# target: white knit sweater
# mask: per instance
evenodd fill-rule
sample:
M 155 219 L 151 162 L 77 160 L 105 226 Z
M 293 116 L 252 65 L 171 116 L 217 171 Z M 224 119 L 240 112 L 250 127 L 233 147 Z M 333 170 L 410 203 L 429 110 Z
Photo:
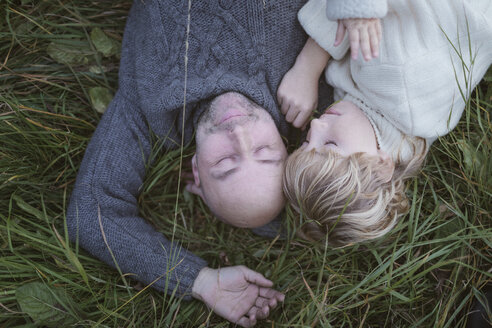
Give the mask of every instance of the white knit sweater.
M 328 19 L 333 20 L 348 18 L 381 18 L 385 16 L 387 12 L 387 0 L 326 0 L 326 15 Z
M 337 25 L 336 21 L 329 21 L 325 14 L 327 0 L 310 0 L 301 10 L 298 15 L 299 20 L 308 34 L 335 59 L 330 61 L 325 72 L 327 82 L 335 87 L 335 96 L 354 102 L 363 110 L 373 125 L 381 149 L 392 155 L 394 160 L 407 160 L 412 154 L 405 141 L 406 135 L 426 138 L 430 145 L 437 137 L 445 135 L 456 126 L 464 109 L 465 99 L 482 78 L 492 62 L 492 0 L 388 0 L 388 13 L 382 20 L 383 35 L 379 58 L 366 62 L 361 59 L 353 61 L 348 54 L 349 45 L 347 35 L 341 46 L 333 47 Z

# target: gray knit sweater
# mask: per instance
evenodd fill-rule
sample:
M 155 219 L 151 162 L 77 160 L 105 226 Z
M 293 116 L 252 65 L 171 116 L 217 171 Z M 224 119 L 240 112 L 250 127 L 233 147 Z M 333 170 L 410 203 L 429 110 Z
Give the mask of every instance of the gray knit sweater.
M 137 201 L 152 146 L 149 127 L 160 137 L 167 136 L 166 147 L 171 147 L 180 141 L 184 91 L 186 38 L 188 7 L 188 1 L 148 0 L 136 0 L 129 14 L 123 40 L 119 81 L 119 89 L 100 122 L 85 153 L 67 212 L 67 224 L 70 238 L 98 258 L 115 267 L 115 260 L 123 273 L 133 273 L 135 278 L 161 291 L 175 292 L 188 299 L 191 287 L 199 271 L 206 265 L 205 261 L 166 239 L 139 215 Z M 286 133 L 287 126 L 276 104 L 276 90 L 283 75 L 293 64 L 306 39 L 305 35 L 295 17 L 304 1 L 259 1 L 205 0 L 191 2 L 188 56 L 185 125 L 184 138 L 189 142 L 201 109 L 197 103 L 228 91 L 234 91 L 244 94 L 263 107 L 271 114 L 281 133 Z

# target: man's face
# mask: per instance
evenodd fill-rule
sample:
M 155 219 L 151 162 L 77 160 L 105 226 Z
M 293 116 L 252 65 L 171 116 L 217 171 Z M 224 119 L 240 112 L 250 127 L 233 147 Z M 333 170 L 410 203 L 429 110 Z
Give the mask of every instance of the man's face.
M 287 152 L 279 133 L 270 115 L 263 109 L 240 94 L 231 92 L 219 96 L 213 100 L 208 111 L 204 113 L 199 122 L 196 135 L 197 151 L 192 161 L 195 180 L 195 190 L 204 200 L 218 218 L 232 225 L 242 227 L 255 227 L 263 225 L 269 222 L 281 211 L 285 202 L 282 190 L 282 175 Z

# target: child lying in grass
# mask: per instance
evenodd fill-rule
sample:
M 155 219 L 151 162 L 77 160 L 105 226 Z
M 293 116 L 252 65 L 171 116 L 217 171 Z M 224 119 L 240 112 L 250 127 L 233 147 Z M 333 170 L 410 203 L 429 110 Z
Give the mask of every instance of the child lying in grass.
M 321 239 L 327 236 L 329 244 L 339 246 L 376 238 L 390 231 L 409 206 L 403 183 L 420 168 L 429 147 L 437 138 L 450 132 L 457 124 L 472 90 L 480 81 L 492 62 L 492 2 L 488 0 L 451 0 L 447 1 L 405 0 L 388 0 L 388 13 L 382 19 L 382 40 L 378 54 L 377 42 L 368 41 L 373 37 L 378 42 L 378 29 L 371 28 L 375 20 L 363 19 L 351 21 L 366 41 L 365 49 L 361 42 L 364 58 L 379 57 L 369 61 L 357 60 L 348 56 L 349 40 L 335 43 L 337 23 L 327 19 L 324 13 L 327 0 L 310 0 L 298 14 L 300 22 L 310 37 L 290 71 L 285 75 L 278 89 L 278 98 L 287 120 L 297 127 L 304 127 L 314 107 L 317 96 L 317 82 L 324 68 L 327 82 L 335 88 L 335 99 L 340 100 L 326 110 L 320 118 L 312 120 L 306 142 L 288 158 L 284 178 L 284 190 L 288 199 L 308 222 L 302 222 L 302 234 L 309 239 Z

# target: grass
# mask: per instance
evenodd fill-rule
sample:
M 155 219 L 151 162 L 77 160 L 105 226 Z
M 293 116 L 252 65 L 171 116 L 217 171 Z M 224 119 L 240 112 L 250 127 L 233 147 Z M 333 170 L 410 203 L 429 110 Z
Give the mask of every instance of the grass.
M 44 322 L 46 326 L 131 327 L 230 327 L 228 323 L 208 311 L 203 304 L 161 294 L 121 275 L 68 242 L 64 222 L 64 214 L 83 153 L 100 117 L 93 105 L 100 99 L 91 96 L 95 86 L 114 93 L 117 85 L 118 59 L 115 53 L 103 56 L 91 38 L 92 31 L 99 27 L 111 40 L 120 42 L 130 2 L 65 0 L 51 1 L 9 1 L 0 2 L 0 311 L 0 327 L 35 327 L 39 326 L 20 304 L 21 286 L 44 286 L 46 293 L 57 300 L 58 307 L 45 309 L 59 314 L 62 319 Z M 292 221 L 293 215 L 288 208 L 288 240 L 270 240 L 217 222 L 198 199 L 182 192 L 177 196 L 179 150 L 158 155 L 158 162 L 149 171 L 140 200 L 141 213 L 168 237 L 172 236 L 186 247 L 207 260 L 212 267 L 243 264 L 265 274 L 287 295 L 285 303 L 258 327 L 464 327 L 473 299 L 481 297 L 481 289 L 492 282 L 492 156 L 492 126 L 490 118 L 492 103 L 492 76 L 491 71 L 475 91 L 457 128 L 449 135 L 434 144 L 421 175 L 410 182 L 408 193 L 412 201 L 411 211 L 387 238 L 342 249 L 334 249 L 296 239 Z M 185 148 L 183 157 L 189 158 L 194 149 Z M 175 203 L 178 196 L 178 212 L 175 217 Z

